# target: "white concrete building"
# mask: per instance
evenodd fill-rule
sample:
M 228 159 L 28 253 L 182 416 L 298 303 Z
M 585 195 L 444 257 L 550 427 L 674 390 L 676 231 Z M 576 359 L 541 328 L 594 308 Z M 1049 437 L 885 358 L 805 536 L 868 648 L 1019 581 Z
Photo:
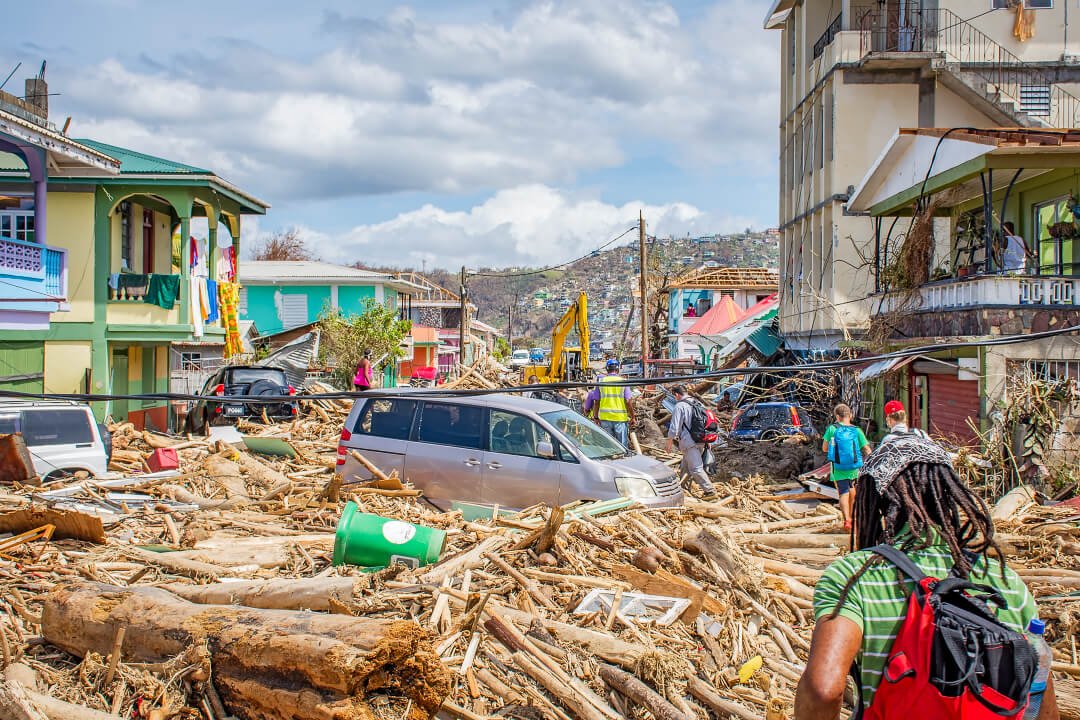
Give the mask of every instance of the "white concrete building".
M 1079 127 L 1080 115 L 1080 6 L 1066 7 L 1072 0 L 1028 0 L 1021 16 L 1003 0 L 887 0 L 875 1 L 775 0 L 765 19 L 765 27 L 783 32 L 780 119 L 780 328 L 789 346 L 796 351 L 827 352 L 865 329 L 872 306 L 866 297 L 882 286 L 875 255 L 892 219 L 849 213 L 846 205 L 851 194 L 899 128 L 1014 127 Z

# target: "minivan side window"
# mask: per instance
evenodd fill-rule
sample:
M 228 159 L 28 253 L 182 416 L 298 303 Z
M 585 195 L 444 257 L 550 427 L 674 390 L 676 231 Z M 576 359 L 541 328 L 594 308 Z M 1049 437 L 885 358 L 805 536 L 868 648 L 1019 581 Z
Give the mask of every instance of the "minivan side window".
M 0 434 L 11 434 L 19 432 L 18 419 L 19 419 L 17 414 L 12 414 L 8 415 L 0 415 Z
M 357 434 L 403 440 L 409 439 L 417 402 L 416 400 L 393 399 L 375 399 L 369 401 L 362 410 L 352 431 Z
M 420 422 L 417 439 L 422 442 L 476 449 L 483 449 L 487 425 L 485 418 L 486 411 L 484 407 L 432 402 L 424 402 Z
M 93 431 L 86 412 L 81 409 L 73 408 L 61 410 L 26 410 L 21 413 L 21 426 L 26 445 L 86 444 L 94 441 Z
M 549 433 L 532 420 L 517 414 L 493 409 L 490 414 L 490 439 L 488 447 L 493 452 L 532 457 L 541 457 L 536 453 L 537 442 L 543 442 L 554 443 Z

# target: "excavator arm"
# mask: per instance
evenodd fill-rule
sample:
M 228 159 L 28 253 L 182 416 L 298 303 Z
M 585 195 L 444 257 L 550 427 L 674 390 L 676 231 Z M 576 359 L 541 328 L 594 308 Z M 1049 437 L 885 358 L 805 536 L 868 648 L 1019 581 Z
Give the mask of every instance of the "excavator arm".
M 572 330 L 576 327 L 578 332 L 581 348 L 582 367 L 588 367 L 588 357 L 589 335 L 587 312 L 587 294 L 582 291 L 577 299 L 557 322 L 552 332 L 552 342 L 550 362 L 547 372 L 548 378 L 556 381 L 567 380 L 564 353 L 567 338 Z

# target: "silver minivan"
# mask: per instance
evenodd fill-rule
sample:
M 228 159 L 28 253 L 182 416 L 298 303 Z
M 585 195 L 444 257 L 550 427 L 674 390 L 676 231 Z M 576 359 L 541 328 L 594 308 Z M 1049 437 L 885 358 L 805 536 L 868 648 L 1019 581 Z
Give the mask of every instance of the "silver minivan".
M 337 469 L 345 482 L 370 479 L 370 473 L 348 452 L 355 449 L 384 472 L 394 471 L 424 493 L 425 498 L 445 510 L 455 501 L 519 509 L 541 502 L 560 505 L 580 500 L 603 500 L 634 496 L 644 506 L 675 507 L 683 503 L 683 491 L 672 469 L 654 459 L 630 452 L 599 427 L 575 411 L 557 403 L 506 394 L 459 397 L 407 391 L 357 400 L 344 426 L 338 450 Z

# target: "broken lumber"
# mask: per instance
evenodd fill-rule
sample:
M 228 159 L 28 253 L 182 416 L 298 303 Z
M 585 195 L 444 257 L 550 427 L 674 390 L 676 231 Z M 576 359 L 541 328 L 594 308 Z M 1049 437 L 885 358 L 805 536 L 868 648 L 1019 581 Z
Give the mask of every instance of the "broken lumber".
M 695 716 L 684 713 L 641 681 L 632 675 L 609 665 L 600 665 L 599 673 L 604 682 L 625 696 L 648 709 L 657 720 L 695 720 Z
M 143 587 L 121 588 L 98 583 L 81 582 L 59 587 L 47 595 L 43 606 L 41 632 L 47 641 L 80 657 L 91 651 L 104 655 L 110 651 L 117 626 L 126 628 L 125 658 L 137 662 L 163 662 L 197 645 L 210 648 L 217 688 L 228 710 L 250 720 L 268 720 L 284 717 L 306 720 L 366 717 L 372 712 L 365 695 L 370 689 L 388 689 L 413 701 L 410 719 L 427 719 L 438 709 L 450 690 L 450 674 L 433 653 L 429 636 L 416 622 L 190 603 L 162 589 Z
M 252 608 L 294 610 L 306 609 L 316 611 L 329 612 L 331 598 L 341 602 L 351 602 L 356 592 L 364 583 L 363 579 L 348 577 L 342 578 L 279 579 L 260 581 L 219 583 L 207 585 L 194 585 L 173 583 L 162 586 L 167 590 L 191 602 L 202 604 L 225 605 L 241 605 Z

